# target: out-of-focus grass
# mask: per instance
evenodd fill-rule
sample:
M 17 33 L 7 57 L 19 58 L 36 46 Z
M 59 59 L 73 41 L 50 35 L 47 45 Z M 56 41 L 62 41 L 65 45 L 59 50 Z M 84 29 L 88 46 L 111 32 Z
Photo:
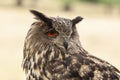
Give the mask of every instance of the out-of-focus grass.
M 102 4 L 100 3 L 107 5 L 111 4 L 114 5 L 119 5 L 120 4 L 120 0 L 77 0 L 75 1 L 84 2 L 95 3 L 99 4 L 98 3 Z
M 100 3 L 109 4 L 117 5 L 120 4 L 120 0 L 99 0 Z

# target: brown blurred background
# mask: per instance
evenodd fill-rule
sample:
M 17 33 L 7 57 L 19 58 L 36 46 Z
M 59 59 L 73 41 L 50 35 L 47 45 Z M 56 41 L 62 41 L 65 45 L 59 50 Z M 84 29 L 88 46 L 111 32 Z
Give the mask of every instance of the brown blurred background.
M 115 66 L 119 69 L 120 69 L 120 0 L 1 0 L 0 3 L 0 80 L 25 80 L 25 75 L 23 71 L 21 66 L 22 62 L 23 50 L 24 39 L 28 30 L 30 25 L 31 25 L 34 20 L 34 16 L 28 12 L 30 9 L 34 9 L 39 11 L 49 16 L 59 16 L 69 18 L 73 18 L 77 16 L 81 16 L 85 19 L 82 22 L 77 25 L 78 30 L 80 35 L 80 39 L 83 46 L 87 51 L 96 56 L 105 60 L 106 60 Z

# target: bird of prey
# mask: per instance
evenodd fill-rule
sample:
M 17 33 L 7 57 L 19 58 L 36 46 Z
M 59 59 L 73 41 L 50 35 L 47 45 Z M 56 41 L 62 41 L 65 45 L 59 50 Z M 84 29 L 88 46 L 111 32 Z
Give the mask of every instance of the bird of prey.
M 76 28 L 76 24 L 80 22 L 83 18 L 81 16 L 77 16 L 77 17 L 73 19 L 69 19 L 60 17 L 48 17 L 42 13 L 35 10 L 31 10 L 31 12 L 35 17 L 38 20 L 32 24 L 29 30 L 25 39 L 23 54 L 23 63 L 22 65 L 27 77 L 26 76 L 26 80 L 120 80 L 120 71 L 115 67 L 106 61 L 105 61 L 94 56 L 87 52 L 82 46 L 80 42 L 78 33 Z

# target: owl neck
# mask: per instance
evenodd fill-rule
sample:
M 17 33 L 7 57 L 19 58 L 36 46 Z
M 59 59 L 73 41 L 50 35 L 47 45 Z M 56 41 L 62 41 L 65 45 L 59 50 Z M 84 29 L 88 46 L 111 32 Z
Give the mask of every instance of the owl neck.
M 57 45 L 51 46 L 49 47 L 39 54 L 42 55 L 43 58 L 47 59 L 47 61 L 58 60 L 62 60 L 67 57 L 71 56 L 75 54 L 82 54 L 86 56 L 88 55 L 88 52 L 82 47 L 80 43 L 79 44 L 71 43 L 70 44 L 70 45 L 67 50 L 63 48 L 56 46 Z M 75 46 L 72 46 L 73 45 Z

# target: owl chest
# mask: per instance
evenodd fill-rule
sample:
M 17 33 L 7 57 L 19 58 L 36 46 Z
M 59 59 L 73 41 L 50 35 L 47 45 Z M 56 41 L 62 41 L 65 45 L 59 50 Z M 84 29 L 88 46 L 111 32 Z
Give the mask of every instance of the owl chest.
M 39 54 L 38 53 L 33 56 L 30 61 L 31 65 L 30 64 L 30 69 L 28 75 L 29 75 L 29 79 L 27 80 L 34 80 L 32 79 L 39 80 L 48 80 L 53 79 L 59 76 L 61 75 L 59 74 L 64 74 L 64 72 L 65 72 L 67 68 L 66 67 L 63 63 L 62 58 L 63 58 L 61 54 L 55 54 L 55 52 L 48 51 L 44 51 L 46 52 L 41 52 L 43 53 Z

